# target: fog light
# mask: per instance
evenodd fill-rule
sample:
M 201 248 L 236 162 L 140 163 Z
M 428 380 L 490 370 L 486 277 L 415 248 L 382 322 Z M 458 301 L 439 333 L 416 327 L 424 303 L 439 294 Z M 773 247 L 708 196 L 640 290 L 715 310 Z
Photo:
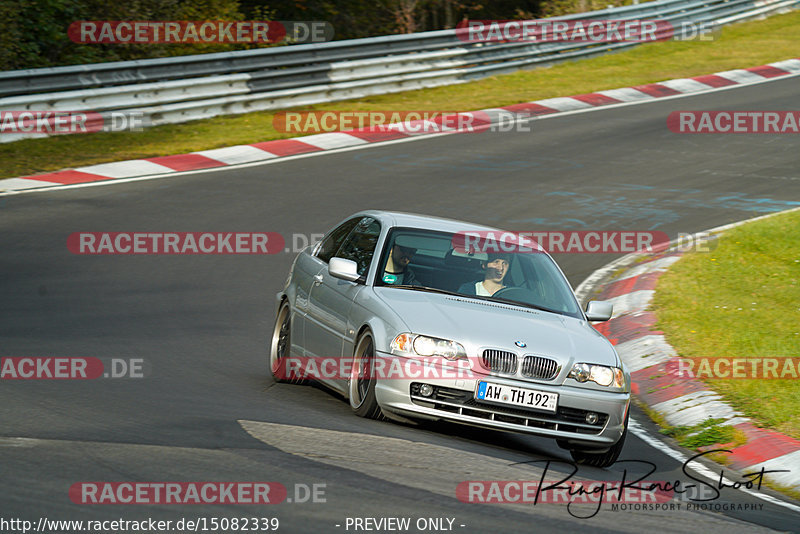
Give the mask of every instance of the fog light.
M 420 387 L 419 392 L 421 396 L 428 397 L 432 395 L 434 390 L 433 386 L 429 384 L 422 384 Z
M 586 423 L 590 424 L 594 425 L 593 424 L 597 423 L 598 419 L 598 414 L 597 414 L 593 412 L 588 412 L 585 417 Z

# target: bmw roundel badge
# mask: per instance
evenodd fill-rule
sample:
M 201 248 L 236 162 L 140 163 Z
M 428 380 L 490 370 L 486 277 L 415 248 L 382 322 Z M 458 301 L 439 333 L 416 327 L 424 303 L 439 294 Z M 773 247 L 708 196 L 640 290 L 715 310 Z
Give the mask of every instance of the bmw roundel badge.
M 528 345 L 525 342 L 521 341 L 515 341 L 515 344 L 517 347 L 524 348 Z

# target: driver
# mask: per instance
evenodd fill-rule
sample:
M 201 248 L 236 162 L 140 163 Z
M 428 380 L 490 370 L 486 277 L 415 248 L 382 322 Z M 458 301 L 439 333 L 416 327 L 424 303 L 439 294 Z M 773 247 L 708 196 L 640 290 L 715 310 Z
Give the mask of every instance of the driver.
M 481 268 L 485 271 L 483 280 L 475 282 L 467 282 L 459 287 L 458 292 L 466 295 L 487 296 L 491 296 L 498 291 L 506 287 L 503 283 L 505 277 L 508 271 L 510 264 L 508 257 L 503 254 L 495 254 L 489 253 L 488 258 L 486 262 L 481 262 Z
M 419 285 L 414 272 L 408 266 L 416 253 L 416 249 L 395 244 L 392 248 L 387 261 L 382 278 L 383 282 L 389 285 Z

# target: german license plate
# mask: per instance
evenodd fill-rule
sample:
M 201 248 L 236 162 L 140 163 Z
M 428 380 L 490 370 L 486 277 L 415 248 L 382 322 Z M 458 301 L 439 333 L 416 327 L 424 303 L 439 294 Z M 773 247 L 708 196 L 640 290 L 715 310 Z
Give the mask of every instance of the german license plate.
M 537 409 L 546 411 L 555 412 L 557 407 L 558 394 L 532 389 L 516 387 L 489 382 L 479 381 L 475 397 L 478 400 L 500 403 L 520 407 Z

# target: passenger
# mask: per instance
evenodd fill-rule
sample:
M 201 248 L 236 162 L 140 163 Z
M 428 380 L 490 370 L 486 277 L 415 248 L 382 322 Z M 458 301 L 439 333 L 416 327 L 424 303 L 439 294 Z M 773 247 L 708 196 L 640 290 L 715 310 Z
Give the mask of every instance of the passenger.
M 510 266 L 510 262 L 507 256 L 503 254 L 495 254 L 489 253 L 488 258 L 486 262 L 481 262 L 481 268 L 485 271 L 483 281 L 467 282 L 459 287 L 458 292 L 466 295 L 487 296 L 491 296 L 498 291 L 506 287 L 503 282 Z
M 392 248 L 383 273 L 382 280 L 385 284 L 392 285 L 420 285 L 412 269 L 408 267 L 416 252 L 416 249 L 409 247 L 394 244 Z

